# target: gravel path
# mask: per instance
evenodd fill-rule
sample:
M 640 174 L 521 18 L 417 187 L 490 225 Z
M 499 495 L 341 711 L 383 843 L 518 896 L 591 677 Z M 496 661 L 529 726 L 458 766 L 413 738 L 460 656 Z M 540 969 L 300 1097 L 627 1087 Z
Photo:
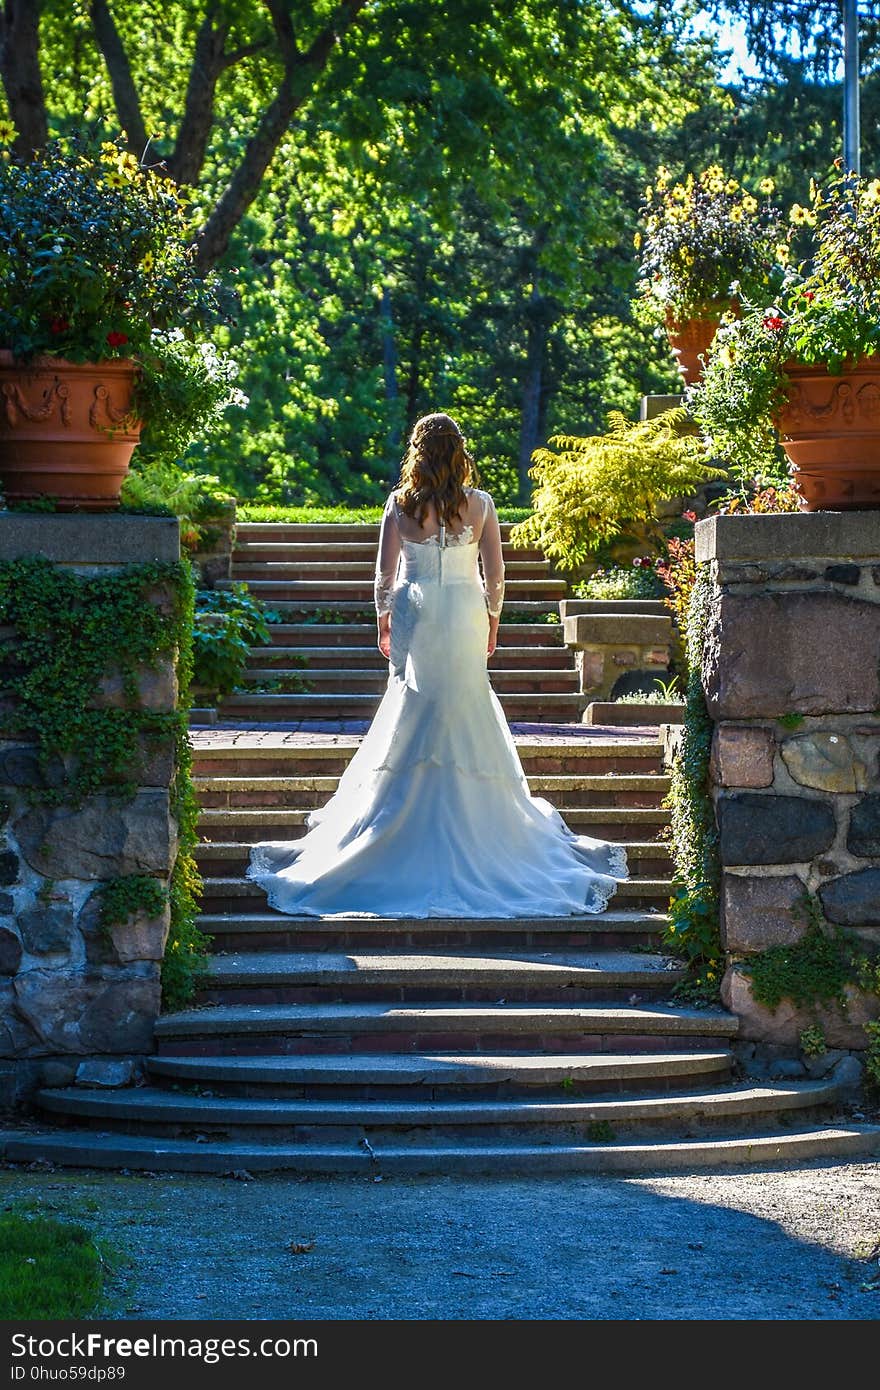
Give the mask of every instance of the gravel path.
M 0 1204 L 34 1203 L 41 1211 L 79 1217 L 126 1253 L 128 1268 L 112 1282 L 112 1316 L 139 1318 L 649 1319 L 876 1319 L 880 1314 L 880 1164 L 820 1164 L 789 1172 L 762 1171 L 632 1178 L 312 1178 L 268 1177 L 251 1180 L 0 1169 Z

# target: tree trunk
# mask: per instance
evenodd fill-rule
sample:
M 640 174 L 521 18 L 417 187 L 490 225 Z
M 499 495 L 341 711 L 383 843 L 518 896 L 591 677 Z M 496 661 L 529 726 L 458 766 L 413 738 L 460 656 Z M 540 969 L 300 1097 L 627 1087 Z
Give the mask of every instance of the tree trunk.
M 398 378 L 398 355 L 394 327 L 391 297 L 387 286 L 383 286 L 380 310 L 385 398 L 390 408 L 389 412 L 392 421 L 388 439 L 390 453 L 397 457 L 400 452 L 402 443 L 400 434 L 398 407 L 400 396 Z M 392 487 L 397 480 L 398 466 L 396 461 L 389 464 L 388 487 Z
M 528 308 L 527 347 L 522 391 L 521 424 L 518 463 L 518 476 L 519 480 L 518 499 L 521 503 L 528 503 L 531 495 L 531 480 L 529 476 L 532 455 L 541 440 L 541 428 L 545 405 L 545 398 L 543 390 L 548 329 L 547 302 L 533 285 Z
M 36 151 L 45 144 L 48 137 L 48 121 L 39 55 L 39 20 L 41 0 L 0 0 L 0 75 L 6 96 L 11 119 L 18 130 L 12 147 L 16 158 L 25 161 L 30 160 Z

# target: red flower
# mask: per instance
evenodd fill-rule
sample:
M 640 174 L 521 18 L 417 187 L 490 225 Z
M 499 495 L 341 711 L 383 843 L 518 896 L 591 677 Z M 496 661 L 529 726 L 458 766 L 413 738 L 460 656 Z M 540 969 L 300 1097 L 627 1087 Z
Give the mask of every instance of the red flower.
M 106 335 L 108 344 L 112 347 L 118 347 L 123 345 L 128 342 L 128 335 L 122 332 L 113 330 Z
M 815 297 L 814 291 L 804 291 L 803 298 L 809 302 L 811 302 Z
M 64 333 L 68 331 L 70 327 L 69 321 L 65 318 L 53 318 L 50 324 L 50 331 L 56 335 Z
M 696 522 L 697 518 L 695 511 L 691 510 L 687 510 L 682 513 L 682 519 L 692 523 Z
M 768 331 L 777 332 L 783 328 L 784 324 L 783 318 L 777 314 L 767 314 L 763 320 L 763 325 Z

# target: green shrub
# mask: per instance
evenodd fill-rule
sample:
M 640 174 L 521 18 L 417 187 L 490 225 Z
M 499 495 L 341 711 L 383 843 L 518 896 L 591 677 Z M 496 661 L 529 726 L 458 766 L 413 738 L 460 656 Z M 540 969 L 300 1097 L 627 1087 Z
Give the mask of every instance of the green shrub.
M 229 694 L 237 687 L 245 670 L 251 646 L 269 644 L 270 633 L 264 607 L 249 591 L 245 582 L 233 584 L 232 590 L 201 590 L 197 592 L 193 631 L 195 683 L 216 695 Z
M 576 569 L 613 537 L 626 533 L 647 549 L 659 554 L 664 546 L 664 530 L 657 515 L 662 503 L 691 494 L 701 483 L 724 475 L 708 463 L 706 449 L 682 408 L 663 413 L 652 420 L 631 425 L 620 412 L 609 413 L 607 434 L 584 438 L 556 436 L 534 454 L 531 475 L 537 481 L 533 511 L 511 534 L 516 545 L 537 545 L 564 569 Z
M 573 595 L 578 598 L 609 601 L 614 600 L 656 599 L 663 593 L 663 587 L 656 573 L 653 560 L 649 557 L 637 557 L 629 567 L 621 565 L 598 569 L 585 580 L 573 586 Z

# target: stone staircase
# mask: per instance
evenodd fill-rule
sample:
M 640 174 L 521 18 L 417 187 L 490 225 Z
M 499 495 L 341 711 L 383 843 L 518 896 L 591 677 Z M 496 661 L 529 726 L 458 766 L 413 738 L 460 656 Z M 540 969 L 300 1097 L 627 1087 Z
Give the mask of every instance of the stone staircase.
M 238 526 L 231 583 L 241 580 L 285 620 L 272 626 L 272 645 L 252 650 L 244 688 L 219 702 L 218 718 L 256 724 L 268 722 L 361 720 L 372 718 L 387 679 L 387 665 L 376 646 L 372 593 L 378 527 L 373 525 L 292 525 L 246 523 Z M 587 701 L 581 696 L 573 656 L 563 642 L 558 606 L 566 591 L 565 581 L 554 576 L 540 550 L 514 550 L 509 543 L 510 525 L 503 525 L 508 613 L 522 620 L 502 625 L 498 650 L 490 661 L 493 685 L 510 721 L 578 722 Z
M 511 552 L 508 604 L 522 621 L 503 625 L 491 676 L 513 727 L 531 789 L 555 803 L 575 831 L 628 843 L 631 874 L 605 912 L 598 916 L 511 920 L 289 918 L 268 909 L 261 891 L 243 877 L 250 845 L 260 839 L 300 837 L 309 811 L 329 799 L 379 698 L 385 675 L 369 606 L 375 528 L 241 526 L 235 572 L 283 613 L 270 647 L 251 653 L 253 689 L 222 702 L 219 724 L 192 732 L 201 815 L 199 861 L 205 880 L 201 925 L 214 939 L 209 968 L 192 1007 L 160 1017 L 144 1085 L 119 1089 L 76 1086 L 41 1091 L 45 1122 L 0 1134 L 0 1151 L 8 1161 L 49 1160 L 64 1164 L 196 1172 L 574 1172 L 691 1169 L 877 1152 L 879 1130 L 846 1121 L 834 1079 L 805 1082 L 742 1080 L 734 1053 L 738 1021 L 722 1009 L 683 1007 L 670 998 L 683 970 L 659 948 L 670 893 L 665 776 L 656 731 L 583 727 L 573 667 L 558 624 L 544 622 L 565 591 L 535 552 Z M 270 678 L 309 689 L 265 690 Z
M 588 918 L 466 920 L 292 919 L 268 910 L 259 890 L 242 878 L 248 845 L 256 839 L 301 835 L 307 810 L 329 797 L 358 740 L 346 735 L 206 730 L 193 733 L 202 814 L 203 926 L 215 939 L 209 970 L 193 1006 L 160 1019 L 145 1086 L 116 1090 L 76 1087 L 43 1090 L 39 1102 L 58 1127 L 2 1136 L 6 1159 L 44 1158 L 68 1164 L 198 1172 L 263 1171 L 487 1172 L 622 1171 L 686 1168 L 866 1153 L 877 1143 L 875 1130 L 821 1118 L 839 1100 L 835 1082 L 739 1082 L 732 1049 L 738 1023 L 723 1010 L 679 1007 L 668 999 L 682 969 L 657 949 L 669 890 L 660 748 L 653 737 L 586 733 L 518 736 L 517 742 L 532 788 L 553 799 L 573 826 L 628 842 L 633 874 L 604 914 Z

